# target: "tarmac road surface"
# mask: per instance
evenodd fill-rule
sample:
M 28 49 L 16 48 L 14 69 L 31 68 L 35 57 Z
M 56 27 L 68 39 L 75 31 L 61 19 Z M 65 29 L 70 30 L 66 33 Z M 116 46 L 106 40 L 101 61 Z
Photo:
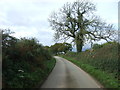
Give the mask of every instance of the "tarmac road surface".
M 72 63 L 67 60 L 66 60 L 63 58 L 56 56 L 55 55 L 56 60 L 56 64 L 53 70 L 48 77 L 41 87 L 42 88 L 101 88 L 101 85 L 89 75 L 84 71 Z

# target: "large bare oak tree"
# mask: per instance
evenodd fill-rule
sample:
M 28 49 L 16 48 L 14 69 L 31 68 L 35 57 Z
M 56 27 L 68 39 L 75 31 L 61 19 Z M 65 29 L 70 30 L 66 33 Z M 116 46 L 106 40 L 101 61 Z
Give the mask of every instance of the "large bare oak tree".
M 98 41 L 102 39 L 106 40 L 107 41 L 112 40 L 112 39 L 114 35 L 114 31 L 113 26 L 112 24 L 108 24 L 100 19 L 101 18 L 97 16 L 93 13 L 96 11 L 96 8 L 94 4 L 88 1 L 82 0 L 80 0 L 72 3 L 68 3 L 64 4 L 64 5 L 59 11 L 55 12 L 53 12 L 49 18 L 50 25 L 51 25 L 53 30 L 55 30 L 55 39 L 59 40 L 64 39 L 68 39 L 72 37 L 74 42 L 75 42 L 77 50 L 77 52 L 81 52 L 82 50 L 82 48 L 86 41 L 92 42 L 97 40 Z

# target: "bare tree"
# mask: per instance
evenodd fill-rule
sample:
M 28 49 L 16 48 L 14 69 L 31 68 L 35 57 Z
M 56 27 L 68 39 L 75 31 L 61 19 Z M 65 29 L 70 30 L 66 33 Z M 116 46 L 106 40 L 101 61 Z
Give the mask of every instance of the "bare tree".
M 98 40 L 96 41 L 103 39 L 107 41 L 112 40 L 113 36 L 114 36 L 114 32 L 113 25 L 105 23 L 99 18 L 101 17 L 95 16 L 94 12 L 96 11 L 96 8 L 94 4 L 88 1 L 82 0 L 80 0 L 75 2 L 71 3 L 68 3 L 64 4 L 64 6 L 57 12 L 53 12 L 49 19 L 50 24 L 53 30 L 55 30 L 55 39 L 58 40 L 64 39 L 66 40 L 72 37 L 74 42 L 75 42 L 77 50 L 77 52 L 81 52 L 82 50 L 82 48 L 86 41 L 90 41 L 90 42 Z

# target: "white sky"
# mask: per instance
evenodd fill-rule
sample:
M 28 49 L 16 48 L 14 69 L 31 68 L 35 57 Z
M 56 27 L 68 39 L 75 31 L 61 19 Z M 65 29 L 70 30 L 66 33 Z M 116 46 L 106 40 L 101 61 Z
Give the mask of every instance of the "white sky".
M 23 37 L 35 37 L 44 45 L 49 45 L 54 44 L 53 37 L 54 31 L 52 30 L 51 29 L 49 25 L 48 19 L 50 15 L 53 11 L 57 11 L 60 8 L 67 2 L 73 2 L 76 0 L 0 0 L 0 28 L 7 29 L 9 28 L 10 29 L 15 32 L 14 36 L 18 38 Z M 109 23 L 115 24 L 114 25 L 117 30 L 118 26 L 118 1 L 120 0 L 90 0 L 93 1 L 96 5 L 97 10 L 96 14 L 100 16 L 103 20 Z

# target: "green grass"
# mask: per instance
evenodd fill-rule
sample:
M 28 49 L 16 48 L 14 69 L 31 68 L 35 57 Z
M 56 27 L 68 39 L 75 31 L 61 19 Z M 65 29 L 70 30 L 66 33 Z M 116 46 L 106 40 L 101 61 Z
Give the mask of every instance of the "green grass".
M 56 62 L 55 58 L 51 59 L 53 60 L 49 60 L 43 64 L 47 66 L 46 67 L 44 71 L 41 71 L 41 72 L 40 76 L 43 77 L 39 79 L 39 80 L 35 85 L 37 84 L 36 88 L 37 86 L 38 88 L 40 84 L 41 85 L 48 76 L 54 67 Z M 38 76 L 38 75 L 37 74 L 37 76 Z M 36 78 L 36 80 L 37 80 L 37 79 Z
M 78 53 L 70 52 L 65 55 L 72 58 L 76 59 L 74 60 L 79 60 L 79 61 L 84 63 L 87 64 L 88 64 L 102 70 L 103 71 L 105 71 L 114 75 L 114 77 L 118 78 L 119 73 L 118 72 L 118 66 L 119 68 L 118 61 L 119 61 L 118 58 L 119 57 L 118 54 L 118 44 L 116 43 L 110 43 L 108 44 L 109 43 L 101 45 L 101 47 L 96 49 L 83 51 L 84 52 Z
M 91 49 L 78 53 L 72 52 L 68 52 L 67 54 L 63 55 L 66 59 L 67 57 L 69 61 L 70 60 L 72 59 L 72 62 L 78 63 L 78 67 L 79 66 L 84 69 L 84 70 L 88 72 L 93 76 L 97 78 L 99 82 L 100 81 L 105 87 L 117 87 L 117 85 L 120 79 L 120 72 L 118 72 L 119 68 L 119 60 L 120 54 L 118 54 L 119 48 L 120 44 L 116 42 L 108 42 L 110 43 L 105 43 L 101 45 L 93 45 L 95 46 Z M 120 88 L 120 84 L 119 82 L 119 86 Z M 98 73 L 100 72 L 101 74 Z
M 95 68 L 95 67 L 88 64 L 85 64 L 81 62 L 70 57 L 64 56 L 60 56 L 64 58 L 65 58 L 75 64 L 79 67 L 86 71 L 87 72 L 97 80 L 106 88 L 118 88 L 118 80 L 113 77 L 113 76 L 108 73 L 101 70 Z

